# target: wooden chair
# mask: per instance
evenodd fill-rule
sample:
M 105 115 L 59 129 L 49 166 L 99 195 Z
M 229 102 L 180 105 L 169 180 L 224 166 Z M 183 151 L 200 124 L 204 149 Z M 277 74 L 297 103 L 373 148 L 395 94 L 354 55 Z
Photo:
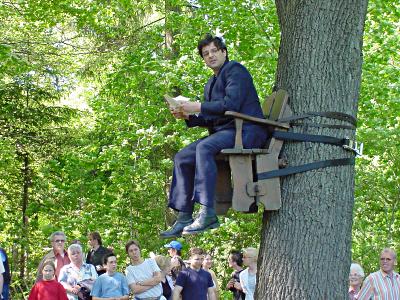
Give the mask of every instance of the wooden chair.
M 218 176 L 216 190 L 215 205 L 217 214 L 225 214 L 231 205 L 234 210 L 242 212 L 256 212 L 259 203 L 263 204 L 265 210 L 278 210 L 281 206 L 280 179 L 279 177 L 262 180 L 258 180 L 257 175 L 264 172 L 275 170 L 284 165 L 279 159 L 279 155 L 284 141 L 271 137 L 266 141 L 265 148 L 258 149 L 243 149 L 242 134 L 243 122 L 251 122 L 263 126 L 270 134 L 275 130 L 288 131 L 290 125 L 287 123 L 278 122 L 280 118 L 291 116 L 292 113 L 288 104 L 288 93 L 283 90 L 279 90 L 268 97 L 263 104 L 262 108 L 266 119 L 257 118 L 231 111 L 227 111 L 225 115 L 233 117 L 235 121 L 236 130 L 235 147 L 231 149 L 223 149 L 217 158 Z

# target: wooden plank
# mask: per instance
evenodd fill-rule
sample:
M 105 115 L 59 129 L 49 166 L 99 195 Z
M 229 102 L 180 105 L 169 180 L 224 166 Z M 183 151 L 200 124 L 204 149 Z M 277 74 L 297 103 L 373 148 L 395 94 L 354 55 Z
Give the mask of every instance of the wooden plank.
M 233 192 L 231 178 L 231 172 L 229 162 L 224 160 L 217 160 L 217 168 L 218 172 L 215 193 L 215 210 L 218 215 L 225 215 L 229 209 L 232 205 L 232 200 Z
M 255 202 L 255 198 L 248 195 L 246 191 L 246 186 L 248 182 L 253 182 L 252 160 L 250 155 L 229 155 L 229 161 L 232 174 L 233 187 L 233 191 L 232 208 L 237 211 L 244 212 L 249 212 L 251 207 Z

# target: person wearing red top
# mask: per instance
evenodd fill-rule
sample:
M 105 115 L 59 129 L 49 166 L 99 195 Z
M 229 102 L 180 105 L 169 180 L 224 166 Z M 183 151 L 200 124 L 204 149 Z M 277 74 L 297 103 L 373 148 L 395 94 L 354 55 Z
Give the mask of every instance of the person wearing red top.
M 38 282 L 33 286 L 29 295 L 28 300 L 68 300 L 66 292 L 64 288 L 60 283 L 55 280 L 55 266 L 52 261 L 48 260 L 43 263 L 41 272 L 42 274 L 42 280 Z

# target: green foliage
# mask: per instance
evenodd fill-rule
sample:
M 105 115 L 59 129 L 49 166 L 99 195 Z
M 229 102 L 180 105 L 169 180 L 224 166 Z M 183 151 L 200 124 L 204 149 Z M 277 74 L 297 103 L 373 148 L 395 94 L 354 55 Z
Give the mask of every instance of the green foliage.
M 398 45 L 400 41 L 398 33 L 399 5 L 392 3 L 388 4 L 373 0 L 369 5 L 369 10 L 365 28 L 363 78 L 359 108 L 359 122 L 358 139 L 365 142 L 364 150 L 365 154 L 364 158 L 358 161 L 356 183 L 356 199 L 354 213 L 353 238 L 353 259 L 361 263 L 368 273 L 378 268 L 377 254 L 385 247 L 391 247 L 398 250 L 400 237 L 399 225 L 400 213 L 399 207 L 400 199 L 400 171 L 399 148 L 400 120 L 399 116 L 400 106 L 399 96 L 400 88 L 398 81 L 400 75 Z
M 145 256 L 151 251 L 163 254 L 165 241 L 158 239 L 158 233 L 170 223 L 173 216 L 166 208 L 173 156 L 181 148 L 206 133 L 203 129 L 186 130 L 184 123 L 171 117 L 161 97 L 165 93 L 179 93 L 194 99 L 201 99 L 203 86 L 211 74 L 197 53 L 196 43 L 205 32 L 222 33 L 227 42 L 230 59 L 242 62 L 251 71 L 261 99 L 269 94 L 273 86 L 279 45 L 279 27 L 274 4 L 270 1 L 232 1 L 224 2 L 209 0 L 187 1 L 182 0 L 158 1 L 30 1 L 0 2 L 0 136 L 0 203 L 3 209 L 0 215 L 0 243 L 17 256 L 13 263 L 14 273 L 25 271 L 23 280 L 30 284 L 38 262 L 48 247 L 47 237 L 55 230 L 64 230 L 70 240 L 78 237 L 85 245 L 89 231 L 99 231 L 106 245 L 112 245 L 122 261 L 126 258 L 123 244 L 134 237 L 141 242 Z M 376 268 L 375 258 L 378 250 L 387 245 L 399 248 L 399 186 L 399 73 L 398 34 L 399 4 L 370 1 L 364 44 L 364 64 L 359 119 L 358 139 L 365 142 L 365 157 L 358 162 L 353 247 L 353 258 L 363 264 L 368 272 Z M 229 250 L 258 245 L 262 214 L 244 215 L 231 212 L 222 221 L 221 228 L 199 236 L 182 239 L 186 252 L 190 246 L 201 246 L 213 254 L 221 285 L 225 286 L 229 273 L 226 262 Z M 23 175 L 24 155 L 29 158 L 29 173 Z M 24 183 L 28 185 L 28 202 L 24 204 Z M 27 263 L 20 267 L 20 258 Z

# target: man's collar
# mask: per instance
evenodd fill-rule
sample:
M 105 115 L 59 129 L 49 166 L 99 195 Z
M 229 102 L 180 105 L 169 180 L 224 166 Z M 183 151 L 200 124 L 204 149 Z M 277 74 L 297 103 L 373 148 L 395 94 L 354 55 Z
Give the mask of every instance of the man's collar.
M 384 272 L 381 268 L 380 270 L 380 271 L 383 277 L 387 277 L 392 278 L 398 274 L 393 271 L 390 273 L 391 274 Z
M 216 76 L 214 73 L 214 77 L 218 77 L 219 73 L 220 74 L 222 70 L 229 61 L 226 59 L 224 63 L 218 71 L 218 73 Z

